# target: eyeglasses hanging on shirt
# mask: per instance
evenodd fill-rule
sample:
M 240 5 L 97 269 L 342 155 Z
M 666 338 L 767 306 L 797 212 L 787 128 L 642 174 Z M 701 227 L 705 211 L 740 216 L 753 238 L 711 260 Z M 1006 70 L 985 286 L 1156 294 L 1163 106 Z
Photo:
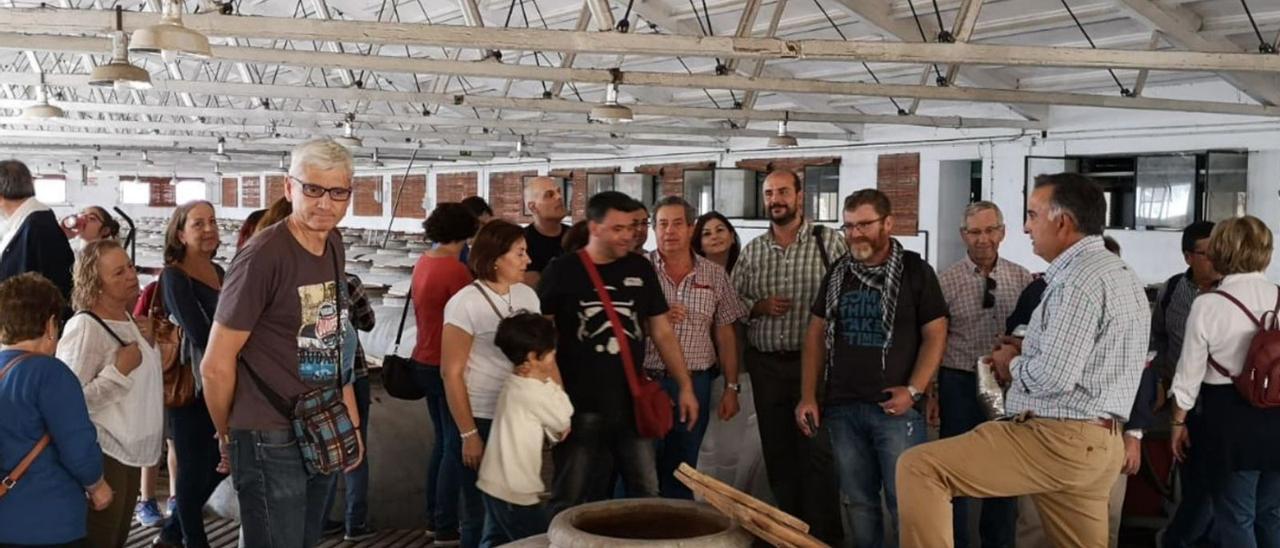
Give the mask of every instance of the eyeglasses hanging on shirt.
M 995 279 L 991 277 L 985 277 L 985 290 L 983 296 L 983 303 L 982 305 L 983 309 L 989 309 L 994 307 L 996 303 L 995 290 L 997 286 L 997 283 Z

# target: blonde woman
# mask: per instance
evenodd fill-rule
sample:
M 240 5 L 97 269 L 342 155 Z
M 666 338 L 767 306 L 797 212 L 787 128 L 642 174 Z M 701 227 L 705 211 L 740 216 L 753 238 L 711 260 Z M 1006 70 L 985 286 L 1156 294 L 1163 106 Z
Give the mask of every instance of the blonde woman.
M 88 517 L 88 533 L 91 544 L 98 548 L 119 547 L 125 545 L 140 483 L 141 467 L 155 465 L 160 459 L 163 440 L 163 383 L 159 353 L 143 335 L 129 312 L 139 293 L 138 277 L 129 257 L 119 243 L 112 240 L 99 240 L 86 245 L 77 259 L 73 272 L 73 307 L 77 312 L 67 324 L 55 354 L 72 369 L 82 384 L 86 402 L 103 450 L 104 477 L 120 495 L 104 510 L 93 512 Z
M 1251 342 L 1258 330 L 1255 319 L 1280 308 L 1279 288 L 1264 276 L 1273 252 L 1273 233 L 1260 219 L 1248 216 L 1218 222 L 1211 234 L 1207 254 L 1215 270 L 1224 276 L 1215 291 L 1202 294 L 1194 299 L 1186 324 L 1184 342 L 1171 389 L 1175 400 L 1172 428 L 1172 448 L 1176 458 L 1201 476 L 1212 493 L 1216 544 L 1238 548 L 1280 546 L 1280 408 L 1258 409 L 1249 404 L 1233 386 L 1232 379 L 1242 373 Z

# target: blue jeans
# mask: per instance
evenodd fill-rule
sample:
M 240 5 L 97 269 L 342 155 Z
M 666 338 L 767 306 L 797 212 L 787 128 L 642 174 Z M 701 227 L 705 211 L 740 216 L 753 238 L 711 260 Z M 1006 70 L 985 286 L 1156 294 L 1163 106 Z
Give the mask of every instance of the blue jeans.
M 481 544 L 481 548 L 488 548 L 498 546 L 547 532 L 549 521 L 544 505 L 540 504 L 526 506 L 514 504 L 491 496 L 486 493 L 481 493 L 486 513 L 486 521 L 484 534 Z
M 981 547 L 986 548 L 1013 548 L 1016 538 L 1017 507 L 1016 498 L 1001 498 L 973 499 L 958 497 L 953 499 L 953 523 L 956 546 L 967 546 L 969 537 L 968 512 L 970 507 L 981 505 L 980 527 Z M 945 368 L 941 368 L 938 374 L 938 386 L 941 421 L 940 428 L 940 437 L 945 438 L 961 435 L 971 430 L 987 420 L 977 397 L 977 381 L 975 373 Z
M 414 362 L 413 377 L 417 385 L 423 388 L 432 425 L 433 441 L 427 472 L 426 501 L 427 514 L 429 522 L 428 529 L 435 531 L 457 531 L 459 522 L 458 505 L 461 484 L 461 462 L 445 459 L 446 449 L 445 432 L 450 429 L 456 433 L 456 428 L 447 405 L 440 367 L 428 366 Z
M 238 493 L 241 523 L 240 531 L 243 545 L 256 548 L 308 548 L 316 545 L 320 538 L 324 519 L 324 505 L 330 486 L 335 479 L 334 475 L 308 474 L 300 450 L 291 430 L 267 431 L 231 430 L 230 452 L 233 480 Z
M 361 419 L 360 432 L 366 451 L 361 463 L 354 471 L 343 474 L 345 489 L 345 499 L 346 508 L 344 521 L 346 530 L 349 533 L 356 529 L 366 527 L 368 515 L 369 453 L 367 449 L 369 445 L 368 437 L 369 411 L 371 400 L 369 378 L 361 377 L 355 380 L 353 385 L 358 413 Z M 324 515 L 328 518 L 336 497 L 338 482 L 334 481 L 326 498 Z
M 458 428 L 452 419 L 445 424 L 445 458 L 446 466 L 460 470 L 460 492 L 462 504 L 460 535 L 460 547 L 465 548 L 475 548 L 479 546 L 486 527 L 485 508 L 480 492 L 476 485 L 478 478 L 477 470 L 464 465 L 461 456 L 462 442 Z M 475 417 L 474 420 L 481 440 L 487 443 L 492 420 Z
M 567 508 L 589 502 L 609 499 L 613 493 L 615 468 L 621 475 L 628 495 L 636 497 L 659 497 L 653 440 L 640 437 L 633 423 L 622 423 L 617 418 L 594 412 L 574 412 L 571 423 L 571 432 L 568 438 L 554 447 L 552 451 L 555 470 L 553 492 L 549 507 L 552 516 Z
M 913 408 L 899 416 L 890 416 L 876 403 L 854 402 L 830 406 L 823 410 L 823 420 L 830 436 L 842 493 L 849 501 L 853 545 L 862 548 L 879 548 L 885 545 L 881 498 L 882 489 L 889 510 L 892 530 L 897 530 L 896 464 L 900 455 L 908 449 L 926 441 L 927 431 L 923 416 Z
M 1235 548 L 1280 547 L 1280 472 L 1264 471 L 1239 471 L 1227 475 L 1217 487 L 1213 497 L 1215 535 L 1219 546 Z
M 1162 548 L 1191 548 L 1200 545 L 1201 541 L 1207 540 L 1212 527 L 1214 513 L 1212 497 L 1205 479 L 1205 473 L 1194 466 L 1196 457 L 1193 447 L 1191 458 L 1177 470 L 1181 481 L 1181 500 L 1164 533 Z
M 175 480 L 176 509 L 164 526 L 159 535 L 164 542 L 184 545 L 189 548 L 207 548 L 209 544 L 204 527 L 203 508 L 214 491 L 226 476 L 217 472 L 216 468 L 221 458 L 215 429 L 202 396 L 198 395 L 194 401 L 186 406 L 166 410 L 179 471 Z
M 699 405 L 699 412 L 692 432 L 682 423 L 677 423 L 666 437 L 660 440 L 654 440 L 661 497 L 693 500 L 692 492 L 674 477 L 674 473 L 681 463 L 687 463 L 696 469 L 700 447 L 704 437 L 710 415 L 711 384 L 714 376 L 711 371 L 691 372 L 694 393 Z M 662 384 L 672 399 L 678 402 L 679 385 L 670 377 L 662 379 Z

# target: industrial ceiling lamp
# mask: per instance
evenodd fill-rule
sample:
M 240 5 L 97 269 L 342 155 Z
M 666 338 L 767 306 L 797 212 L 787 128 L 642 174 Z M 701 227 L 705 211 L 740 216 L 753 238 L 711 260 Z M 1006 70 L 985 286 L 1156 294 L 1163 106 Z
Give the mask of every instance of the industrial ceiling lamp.
M 101 166 L 100 168 L 98 156 L 93 156 L 92 158 L 91 173 L 95 176 L 101 175 L 102 171 Z
M 40 72 L 39 77 L 39 85 L 37 89 L 37 102 L 24 108 L 22 112 L 21 118 L 30 120 L 51 119 L 65 117 L 65 111 L 58 106 L 49 104 L 44 72 Z
M 154 162 L 149 159 L 148 151 L 144 150 L 142 153 L 142 158 L 139 164 L 146 167 L 151 167 L 155 165 Z
M 590 116 L 593 119 L 609 123 L 624 122 L 629 122 L 633 120 L 633 113 L 631 109 L 618 103 L 617 94 L 618 96 L 616 81 L 607 84 L 606 91 L 606 102 L 591 109 Z
M 89 79 L 89 84 L 95 86 L 113 86 L 117 89 L 148 89 L 152 87 L 149 73 L 145 70 L 130 63 L 128 57 L 128 36 L 122 31 L 122 6 L 116 5 L 116 29 L 112 34 L 112 58 L 109 63 L 97 66 L 92 72 Z
M 362 147 L 362 140 L 354 135 L 353 125 L 354 119 L 354 114 L 348 113 L 346 119 L 343 123 L 344 128 L 344 132 L 343 136 L 334 138 L 334 141 L 348 148 L 357 148 Z
M 798 142 L 796 138 L 788 133 L 788 126 L 789 113 L 784 113 L 784 119 L 779 121 L 778 134 L 769 138 L 768 143 L 770 147 L 785 148 L 792 148 L 798 146 Z
M 162 0 L 163 4 L 161 21 L 157 24 L 134 31 L 128 44 L 128 50 L 146 54 L 160 54 L 166 62 L 173 62 L 179 54 L 201 58 L 207 58 L 211 56 L 209 40 L 205 35 L 187 28 L 182 24 L 183 0 Z
M 368 166 L 375 168 L 380 168 L 384 167 L 384 163 L 380 160 L 379 155 L 378 149 L 374 147 L 372 158 Z
M 274 173 L 286 174 L 288 173 L 288 169 L 286 165 L 286 154 L 282 153 L 277 167 L 272 169 Z
M 509 158 L 516 159 L 527 158 L 530 156 L 529 152 L 524 150 L 523 147 L 524 143 L 522 135 L 518 141 L 517 141 L 515 149 L 509 154 Z
M 224 176 L 223 172 L 220 167 L 220 162 L 215 161 L 214 165 L 213 174 L 215 178 L 220 178 Z M 176 181 L 176 175 L 175 178 Z
M 217 143 L 216 153 L 211 155 L 210 159 L 215 162 L 231 162 L 231 158 L 225 152 L 225 137 L 219 137 Z

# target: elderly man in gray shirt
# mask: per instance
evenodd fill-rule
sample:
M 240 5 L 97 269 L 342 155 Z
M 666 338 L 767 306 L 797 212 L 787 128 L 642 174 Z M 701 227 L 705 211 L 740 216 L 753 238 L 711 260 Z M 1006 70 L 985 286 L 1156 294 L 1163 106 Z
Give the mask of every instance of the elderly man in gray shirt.
M 1125 263 L 1104 248 L 1102 237 L 1106 204 L 1101 188 L 1089 178 L 1074 174 L 1038 176 L 1029 200 L 1025 230 L 1031 237 L 1035 253 L 1051 263 L 1046 273 L 1047 287 L 1041 304 L 1033 313 L 1024 342 L 1007 341 L 989 356 L 998 379 L 1008 386 L 1006 408 L 1012 419 L 986 423 L 966 434 L 915 447 L 900 458 L 897 469 L 902 546 L 953 546 L 951 497 L 1004 497 L 1031 494 L 1042 517 L 1049 539 L 1054 545 L 1101 546 L 1108 542 L 1108 495 L 1123 463 L 1124 449 L 1120 433 L 1132 407 L 1145 361 L 1150 314 L 1141 282 Z

